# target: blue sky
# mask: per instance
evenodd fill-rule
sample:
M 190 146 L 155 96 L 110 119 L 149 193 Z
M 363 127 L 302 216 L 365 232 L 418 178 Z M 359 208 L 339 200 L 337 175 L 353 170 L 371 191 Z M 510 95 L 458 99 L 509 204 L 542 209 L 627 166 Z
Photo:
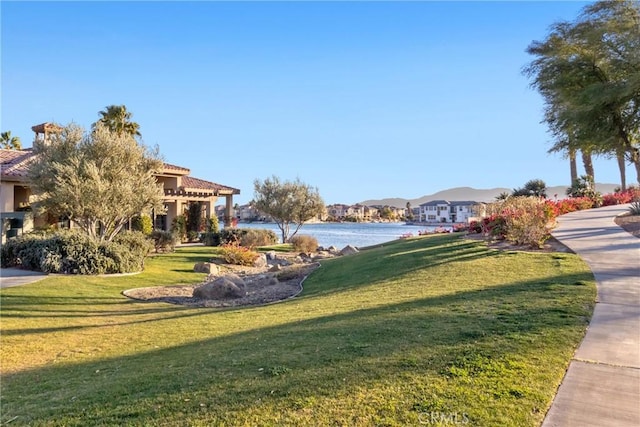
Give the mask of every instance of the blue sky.
M 2 36 L 1 129 L 21 137 L 24 146 L 32 145 L 31 125 L 49 121 L 65 124 L 74 122 L 88 128 L 108 104 L 125 104 L 139 124 L 145 145 L 158 145 L 166 162 L 190 168 L 193 176 L 241 189 L 234 201 L 246 204 L 253 196 L 253 181 L 275 175 L 285 180 L 299 179 L 318 188 L 326 203 L 349 203 L 389 197 L 415 198 L 451 187 L 468 186 L 478 188 L 517 187 L 536 177 L 550 185 L 569 185 L 569 164 L 558 155 L 546 154 L 552 141 L 541 121 L 543 102 L 520 71 L 531 59 L 524 50 L 534 40 L 543 40 L 552 22 L 576 19 L 585 2 L 57 2 L 1 2 Z M 596 160 L 596 181 L 610 183 L 620 182 L 615 160 Z

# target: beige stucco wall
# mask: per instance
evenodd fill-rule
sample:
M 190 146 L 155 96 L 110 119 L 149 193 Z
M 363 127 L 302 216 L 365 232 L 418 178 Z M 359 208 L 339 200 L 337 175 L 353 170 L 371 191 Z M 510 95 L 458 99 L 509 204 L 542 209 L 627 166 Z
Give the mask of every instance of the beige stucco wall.
M 6 182 L 2 182 L 0 185 L 0 212 L 14 212 L 14 183 Z

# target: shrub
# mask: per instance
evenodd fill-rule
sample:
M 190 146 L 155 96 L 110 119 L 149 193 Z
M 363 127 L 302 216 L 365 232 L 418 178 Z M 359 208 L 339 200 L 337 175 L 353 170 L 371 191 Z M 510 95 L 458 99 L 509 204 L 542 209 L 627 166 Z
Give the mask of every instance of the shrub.
M 202 233 L 200 239 L 202 243 L 206 246 L 219 246 L 221 242 L 220 236 L 220 232 L 204 232 L 206 233 Z
M 623 191 L 617 191 L 611 194 L 607 194 L 602 197 L 602 205 L 606 206 L 630 203 L 634 201 L 640 200 L 640 189 L 635 187 L 630 187 Z
M 178 241 L 183 241 L 186 239 L 187 227 L 187 223 L 185 215 L 179 215 L 174 217 L 172 221 L 171 228 L 171 233 L 177 237 Z
M 242 235 L 246 233 L 247 229 L 231 228 L 225 228 L 220 231 L 220 245 L 231 244 L 237 244 L 241 241 Z
M 494 237 L 502 238 L 519 245 L 525 245 L 539 248 L 550 236 L 550 231 L 555 223 L 555 214 L 556 210 L 551 207 L 550 202 L 538 197 L 512 197 L 503 201 L 492 203 L 487 206 L 488 217 L 483 219 L 483 232 Z
M 219 231 L 219 222 L 217 216 L 214 215 L 207 219 L 206 224 L 206 228 L 207 232 L 216 233 L 220 232 Z
M 245 266 L 252 266 L 260 254 L 246 247 L 242 247 L 236 243 L 222 245 L 221 254 L 226 263 Z
M 155 252 L 170 252 L 174 250 L 175 246 L 178 242 L 178 238 L 173 233 L 165 231 L 160 230 L 156 230 L 152 232 L 151 237 L 153 239 Z
M 578 198 L 585 197 L 590 199 L 594 202 L 593 207 L 601 206 L 602 201 L 602 197 L 600 193 L 595 190 L 595 185 L 592 178 L 590 176 L 584 175 L 575 180 L 572 184 L 567 190 L 567 195 L 573 198 Z
M 154 241 L 140 232 L 124 232 L 117 235 L 111 245 L 109 245 L 109 251 L 113 256 L 110 257 L 116 260 L 116 264 L 128 266 L 125 271 L 141 271 L 144 267 L 144 260 L 154 248 Z
M 271 245 L 277 243 L 278 239 L 276 235 L 272 230 L 257 229 L 226 228 L 220 231 L 220 242 L 222 245 L 227 244 L 236 244 L 251 248 L 261 246 Z
M 194 242 L 199 240 L 198 232 L 194 231 L 188 231 L 187 234 L 187 240 L 190 242 Z
M 200 232 L 205 231 L 205 224 L 203 214 L 203 204 L 199 202 L 189 203 L 186 220 L 186 232 L 195 232 L 196 234 Z
M 276 235 L 272 230 L 260 229 L 245 229 L 240 238 L 240 245 L 246 247 L 251 248 L 255 248 L 255 247 L 272 245 L 277 243 L 278 239 Z
M 318 247 L 318 243 L 316 238 L 312 236 L 306 235 L 294 235 L 289 241 L 293 246 L 294 250 L 298 252 L 309 253 L 315 252 Z
M 147 236 L 151 234 L 153 230 L 153 223 L 151 218 L 147 215 L 142 215 L 133 217 L 131 227 L 132 231 L 138 231 Z
M 11 240 L 2 249 L 2 267 L 20 266 L 24 268 L 48 273 L 87 274 L 119 273 L 140 271 L 143 267 L 144 257 L 149 253 L 150 245 L 146 238 L 140 233 L 125 233 L 112 241 L 100 243 L 86 235 L 73 230 L 63 230 L 53 234 L 27 234 Z
M 640 201 L 634 201 L 629 208 L 631 215 L 640 215 Z

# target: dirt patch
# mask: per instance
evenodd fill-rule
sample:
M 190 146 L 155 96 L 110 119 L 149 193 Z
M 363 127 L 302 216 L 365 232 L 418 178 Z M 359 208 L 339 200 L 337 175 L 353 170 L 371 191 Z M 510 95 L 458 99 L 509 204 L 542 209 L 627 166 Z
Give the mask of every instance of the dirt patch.
M 278 279 L 277 283 L 268 285 L 262 279 L 267 273 L 266 268 L 243 267 L 226 265 L 227 272 L 233 272 L 244 279 L 247 293 L 245 297 L 235 299 L 219 300 L 206 300 L 193 297 L 193 290 L 204 283 L 140 288 L 124 291 L 123 295 L 133 299 L 149 302 L 162 302 L 193 307 L 206 307 L 219 308 L 263 305 L 287 299 L 297 295 L 302 289 L 302 282 L 312 271 L 319 267 L 318 263 L 311 264 L 298 264 L 287 267 L 278 272 L 274 273 Z
M 629 233 L 638 238 L 640 238 L 640 215 L 631 215 L 631 213 L 628 213 L 618 216 L 614 219 L 615 223 Z

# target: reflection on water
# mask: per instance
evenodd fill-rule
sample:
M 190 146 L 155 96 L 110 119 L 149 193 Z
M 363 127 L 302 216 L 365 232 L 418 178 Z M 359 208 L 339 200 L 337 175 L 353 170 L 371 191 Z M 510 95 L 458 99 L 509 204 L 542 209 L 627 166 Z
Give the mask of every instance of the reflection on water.
M 420 231 L 432 231 L 437 227 L 433 226 L 428 226 L 406 225 L 402 223 L 315 223 L 303 225 L 297 234 L 309 235 L 316 238 L 319 245 L 324 247 L 335 246 L 340 249 L 347 245 L 351 245 L 357 247 L 364 247 L 394 240 L 399 238 L 403 235 L 411 234 L 417 236 Z M 274 231 L 280 239 L 281 232 L 275 223 L 239 223 L 237 228 L 249 228 L 268 229 Z

